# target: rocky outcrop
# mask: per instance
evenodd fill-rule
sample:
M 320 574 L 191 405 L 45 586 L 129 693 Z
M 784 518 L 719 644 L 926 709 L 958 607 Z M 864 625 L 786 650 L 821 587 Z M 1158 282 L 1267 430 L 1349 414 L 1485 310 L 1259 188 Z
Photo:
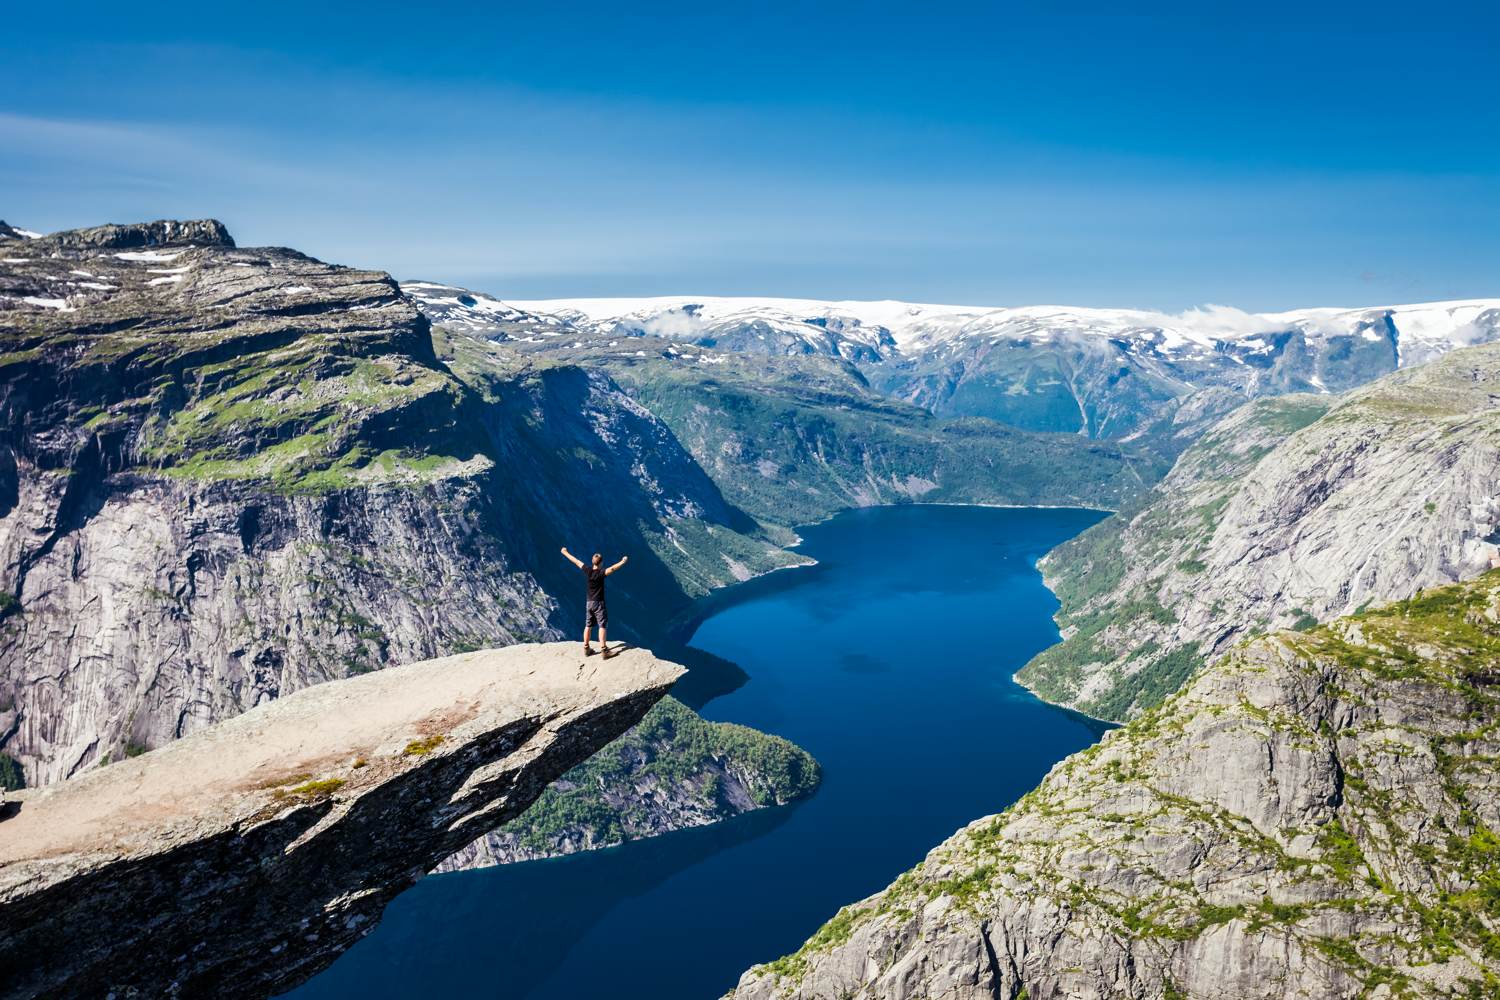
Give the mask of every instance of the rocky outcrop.
M 1036 789 L 1003 814 L 971 823 L 884 891 L 841 911 L 795 954 L 747 972 L 732 995 L 741 1000 L 780 998 L 1102 1000 L 1106 998 L 1214 998 L 1491 997 L 1500 989 L 1500 575 L 1493 574 L 1301 633 L 1284 631 L 1242 645 L 1201 672 L 1184 690 L 1091 748 L 1060 763 Z
M 552 784 L 525 814 L 451 856 L 437 870 L 454 870 L 536 859 L 595 849 L 708 824 L 762 808 L 786 804 L 815 792 L 821 777 L 819 764 L 805 751 L 784 739 L 735 724 L 708 722 L 670 696 L 657 703 L 637 727 Z
M 1310 626 L 1370 604 L 1409 596 L 1421 589 L 1469 578 L 1490 566 L 1500 513 L 1500 344 L 1455 351 L 1430 364 L 1399 372 L 1341 397 L 1293 396 L 1255 402 L 1227 418 L 1192 447 L 1140 506 L 1109 519 L 1048 555 L 1042 564 L 1047 581 L 1059 596 L 1064 642 L 1034 658 L 1018 678 L 1048 699 L 1109 719 L 1126 719 L 1164 698 L 1197 666 L 1249 635 L 1275 628 Z
M 300 691 L 148 753 L 48 788 L 22 792 L 0 823 L 0 991 L 7 996 L 269 996 L 309 978 L 373 927 L 386 904 L 454 850 L 523 811 L 549 782 L 621 734 L 658 700 L 683 670 L 639 650 L 585 660 L 573 643 L 475 652 L 391 669 Z
M 27 246 L 26 252 L 109 250 L 129 250 L 188 245 L 206 247 L 234 248 L 236 244 L 225 226 L 216 219 L 187 220 L 160 220 L 145 223 L 111 224 L 57 233 Z
M 611 584 L 621 636 L 645 614 L 665 617 L 714 586 L 802 560 L 767 540 L 752 518 L 730 505 L 665 426 L 601 374 L 508 355 L 482 338 L 444 335 L 440 358 L 427 319 L 385 274 L 328 265 L 288 249 L 236 247 L 220 223 L 209 221 L 112 226 L 10 241 L 0 263 L 0 775 L 39 785 L 157 746 L 307 685 L 454 651 L 574 634 L 581 616 L 581 587 L 556 548 L 598 546 L 632 554 L 631 569 Z

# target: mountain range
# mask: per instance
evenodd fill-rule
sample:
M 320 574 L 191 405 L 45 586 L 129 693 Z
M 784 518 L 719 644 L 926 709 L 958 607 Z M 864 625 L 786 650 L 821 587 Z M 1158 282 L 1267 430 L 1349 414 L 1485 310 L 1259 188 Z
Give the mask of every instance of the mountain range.
M 286 248 L 240 248 L 217 221 L 102 226 L 42 236 L 0 224 L 0 774 L 6 786 L 48 784 L 144 753 L 306 686 L 453 652 L 575 635 L 581 588 L 556 548 L 598 544 L 633 556 L 611 593 L 632 640 L 671 644 L 673 619 L 711 590 L 798 563 L 795 527 L 861 505 L 920 502 L 1076 505 L 1117 512 L 1042 560 L 1064 637 L 1018 675 L 1045 698 L 1130 724 L 1055 772 L 1008 814 L 970 826 L 880 896 L 842 911 L 798 953 L 747 974 L 740 996 L 926 996 L 1440 995 L 1487 996 L 1497 962 L 1493 577 L 1482 577 L 1499 541 L 1500 299 L 1255 315 L 1216 307 L 1176 316 L 1129 310 L 702 298 L 521 301 L 325 263 Z M 643 837 L 809 793 L 818 764 L 785 740 L 697 719 L 689 706 L 667 701 L 633 732 L 549 790 L 537 811 L 459 852 L 446 866 L 534 857 Z M 724 664 L 699 676 L 733 685 Z
M 1151 311 L 1054 306 L 994 307 L 905 303 L 675 296 L 639 299 L 570 299 L 508 302 L 429 283 L 405 283 L 406 289 L 444 322 L 466 323 L 476 330 L 507 324 L 506 336 L 542 349 L 575 351 L 644 338 L 738 353 L 836 358 L 852 363 L 882 394 L 919 405 L 941 417 L 983 417 L 1030 430 L 1076 432 L 1093 438 L 1185 440 L 1171 425 L 1186 401 L 1212 389 L 1227 392 L 1204 412 L 1185 414 L 1191 427 L 1246 398 L 1292 392 L 1339 392 L 1398 368 L 1420 364 L 1455 348 L 1500 340 L 1500 299 L 1356 308 L 1317 308 L 1262 315 L 1217 306 L 1171 315 Z

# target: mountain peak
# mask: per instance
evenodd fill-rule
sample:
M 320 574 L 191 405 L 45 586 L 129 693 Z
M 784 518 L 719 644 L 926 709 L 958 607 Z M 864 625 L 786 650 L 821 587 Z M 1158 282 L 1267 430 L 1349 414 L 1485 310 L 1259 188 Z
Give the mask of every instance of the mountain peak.
M 225 226 L 217 220 L 211 219 L 181 221 L 169 220 L 124 224 L 111 224 L 81 229 L 61 231 L 44 238 L 60 249 L 128 249 L 189 244 L 203 246 L 234 248 L 236 244 Z
M 0 220 L 0 240 L 22 240 L 39 238 L 39 234 L 10 225 L 3 220 Z

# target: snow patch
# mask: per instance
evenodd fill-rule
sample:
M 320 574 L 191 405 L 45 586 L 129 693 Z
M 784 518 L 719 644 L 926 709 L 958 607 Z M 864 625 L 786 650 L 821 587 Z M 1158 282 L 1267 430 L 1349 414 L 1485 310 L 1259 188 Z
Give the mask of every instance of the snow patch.
M 73 311 L 66 299 L 36 297 L 38 296 L 22 296 L 21 301 L 26 304 L 63 311 Z
M 137 251 L 117 253 L 112 255 L 118 259 L 135 262 L 162 262 L 174 260 L 185 251 L 180 250 L 175 252 L 147 251 Z

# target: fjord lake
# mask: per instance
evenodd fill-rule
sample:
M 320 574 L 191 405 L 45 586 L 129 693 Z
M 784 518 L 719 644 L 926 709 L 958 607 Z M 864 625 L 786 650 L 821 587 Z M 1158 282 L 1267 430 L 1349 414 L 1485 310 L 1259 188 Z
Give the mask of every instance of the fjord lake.
M 841 906 L 880 890 L 964 824 L 1003 809 L 1033 787 L 1054 763 L 1097 740 L 1105 726 L 1042 702 L 1011 680 L 1016 670 L 1059 637 L 1052 617 L 1057 605 L 1035 565 L 1042 554 L 1105 516 L 1088 510 L 918 505 L 854 510 L 803 530 L 802 551 L 818 564 L 771 574 L 706 598 L 686 636 L 692 647 L 739 666 L 745 682 L 699 707 L 709 720 L 737 722 L 786 737 L 811 752 L 823 765 L 823 785 L 805 801 L 706 827 L 574 856 L 429 877 L 392 902 L 378 928 L 320 975 L 291 994 L 304 1000 L 353 997 L 634 998 L 661 1000 L 720 997 L 748 967 L 793 951 Z

